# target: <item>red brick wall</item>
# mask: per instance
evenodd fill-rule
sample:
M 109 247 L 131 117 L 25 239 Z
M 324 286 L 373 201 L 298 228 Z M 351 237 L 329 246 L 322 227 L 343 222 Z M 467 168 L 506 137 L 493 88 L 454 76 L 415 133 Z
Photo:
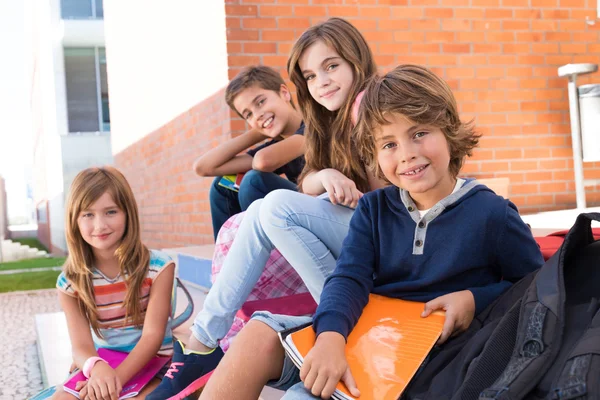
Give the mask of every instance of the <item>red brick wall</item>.
M 366 37 L 382 70 L 386 71 L 401 63 L 419 63 L 431 68 L 448 81 L 455 93 L 464 119 L 473 118 L 484 136 L 479 149 L 463 170 L 466 175 L 481 177 L 509 177 L 511 181 L 511 199 L 525 212 L 575 206 L 575 194 L 566 79 L 557 77 L 557 67 L 569 63 L 600 62 L 600 21 L 594 26 L 586 25 L 586 16 L 594 20 L 596 0 L 423 0 L 269 0 L 259 1 L 229 0 L 226 7 L 230 78 L 245 65 L 259 63 L 280 67 L 284 74 L 288 53 L 295 39 L 309 26 L 332 16 L 344 17 L 357 26 Z M 600 179 L 600 163 L 585 164 L 585 179 Z M 600 203 L 600 187 L 589 187 L 587 191 L 588 204 Z M 580 84 L 588 83 L 591 79 L 582 76 Z M 590 81 L 600 82 L 600 75 L 596 74 Z
M 195 175 L 192 169 L 193 162 L 203 152 L 229 137 L 230 128 L 229 109 L 224 99 L 224 90 L 221 90 L 156 131 L 151 133 L 125 150 L 115 155 L 115 164 L 125 175 L 133 189 L 140 210 L 142 227 L 142 238 L 149 247 L 156 248 L 181 247 L 196 244 L 204 244 L 213 242 L 208 195 L 209 188 L 213 178 L 201 178 Z
M 524 213 L 575 206 L 575 195 L 566 80 L 557 76 L 557 68 L 566 63 L 600 62 L 600 21 L 594 26 L 586 24 L 586 17 L 594 18 L 596 0 L 264 0 L 260 1 L 226 0 L 226 17 L 229 76 L 233 77 L 243 66 L 260 63 L 276 67 L 287 77 L 285 66 L 288 54 L 295 39 L 309 26 L 332 16 L 346 17 L 361 30 L 369 42 L 382 71 L 386 71 L 401 63 L 419 63 L 430 67 L 449 82 L 458 100 L 464 119 L 474 119 L 483 136 L 480 148 L 464 168 L 464 175 L 480 177 L 509 177 L 511 181 L 511 198 Z M 152 247 L 169 247 L 212 242 L 208 202 L 209 178 L 196 178 L 191 169 L 194 158 L 204 150 L 244 128 L 244 123 L 229 113 L 221 91 L 114 157 L 116 164 L 125 172 L 136 192 L 141 209 L 145 241 Z M 585 179 L 600 179 L 600 163 L 585 164 Z M 600 203 L 600 186 L 587 189 L 588 206 Z M 582 78 L 579 83 L 600 82 L 600 74 Z

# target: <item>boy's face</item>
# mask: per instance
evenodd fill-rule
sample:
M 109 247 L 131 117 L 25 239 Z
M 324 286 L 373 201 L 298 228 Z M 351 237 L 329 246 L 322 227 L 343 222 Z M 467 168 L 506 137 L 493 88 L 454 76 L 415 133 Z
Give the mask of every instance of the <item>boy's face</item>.
M 252 86 L 241 91 L 235 98 L 233 102 L 235 109 L 248 123 L 252 129 L 256 129 L 266 136 L 274 138 L 284 132 L 290 120 L 291 113 L 296 112 L 291 104 L 291 94 L 285 85 L 282 85 L 279 92 L 265 89 L 258 86 Z
M 444 134 L 439 127 L 417 124 L 399 114 L 391 114 L 385 118 L 391 123 L 381 127 L 375 136 L 378 162 L 381 169 L 386 178 L 394 185 L 407 190 L 419 208 L 429 208 L 451 193 L 455 185 L 455 181 L 449 170 L 450 154 L 448 143 Z
M 298 62 L 309 91 L 314 100 L 330 111 L 335 111 L 340 109 L 348 99 L 354 78 L 352 66 L 345 60 L 333 49 L 322 41 L 318 40 L 304 51 L 300 57 Z

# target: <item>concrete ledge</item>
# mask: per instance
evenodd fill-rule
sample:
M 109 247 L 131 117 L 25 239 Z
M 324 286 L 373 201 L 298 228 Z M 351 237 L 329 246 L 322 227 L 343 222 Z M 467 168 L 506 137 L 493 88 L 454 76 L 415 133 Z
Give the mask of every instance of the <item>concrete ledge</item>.
M 195 246 L 179 248 L 162 249 L 177 261 L 178 269 L 178 276 L 187 284 L 206 291 L 212 286 L 211 278 L 212 266 L 212 260 L 214 249 L 214 245 L 206 245 L 202 246 Z

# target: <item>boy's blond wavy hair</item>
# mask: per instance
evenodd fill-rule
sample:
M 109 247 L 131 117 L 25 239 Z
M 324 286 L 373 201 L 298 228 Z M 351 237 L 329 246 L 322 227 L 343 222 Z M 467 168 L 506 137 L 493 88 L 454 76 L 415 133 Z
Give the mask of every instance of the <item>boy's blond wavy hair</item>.
M 364 163 L 381 178 L 387 180 L 383 175 L 377 161 L 376 135 L 382 126 L 390 123 L 386 116 L 392 114 L 399 114 L 418 124 L 425 124 L 439 127 L 446 137 L 450 153 L 450 161 L 449 170 L 453 177 L 457 176 L 463 165 L 465 156 L 472 156 L 472 151 L 478 144 L 480 135 L 476 133 L 472 121 L 464 123 L 460 120 L 455 98 L 447 83 L 425 67 L 407 64 L 398 66 L 383 76 L 373 78 L 367 85 L 359 108 L 356 140 L 360 156 Z

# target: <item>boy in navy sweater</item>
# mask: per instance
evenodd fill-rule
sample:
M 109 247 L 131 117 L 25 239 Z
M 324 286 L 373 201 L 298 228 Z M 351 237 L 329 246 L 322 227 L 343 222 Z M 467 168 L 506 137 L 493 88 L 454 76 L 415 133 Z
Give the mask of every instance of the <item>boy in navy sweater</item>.
M 366 194 L 360 201 L 351 222 L 336 269 L 326 282 L 314 320 L 317 342 L 305 359 L 300 375 L 305 387 L 315 396 L 329 399 L 339 380 L 343 380 L 355 396 L 359 394 L 346 362 L 344 351 L 347 336 L 351 332 L 368 301 L 369 293 L 411 300 L 427 302 L 423 317 L 438 309 L 446 310 L 446 322 L 439 343 L 443 343 L 450 335 L 465 331 L 475 315 L 486 307 L 513 283 L 541 266 L 543 259 L 529 229 L 519 216 L 515 205 L 473 180 L 456 179 L 465 159 L 479 141 L 471 125 L 461 123 L 453 94 L 447 84 L 427 69 L 419 66 L 404 65 L 373 81 L 368 86 L 360 108 L 357 138 L 362 158 L 393 186 Z

